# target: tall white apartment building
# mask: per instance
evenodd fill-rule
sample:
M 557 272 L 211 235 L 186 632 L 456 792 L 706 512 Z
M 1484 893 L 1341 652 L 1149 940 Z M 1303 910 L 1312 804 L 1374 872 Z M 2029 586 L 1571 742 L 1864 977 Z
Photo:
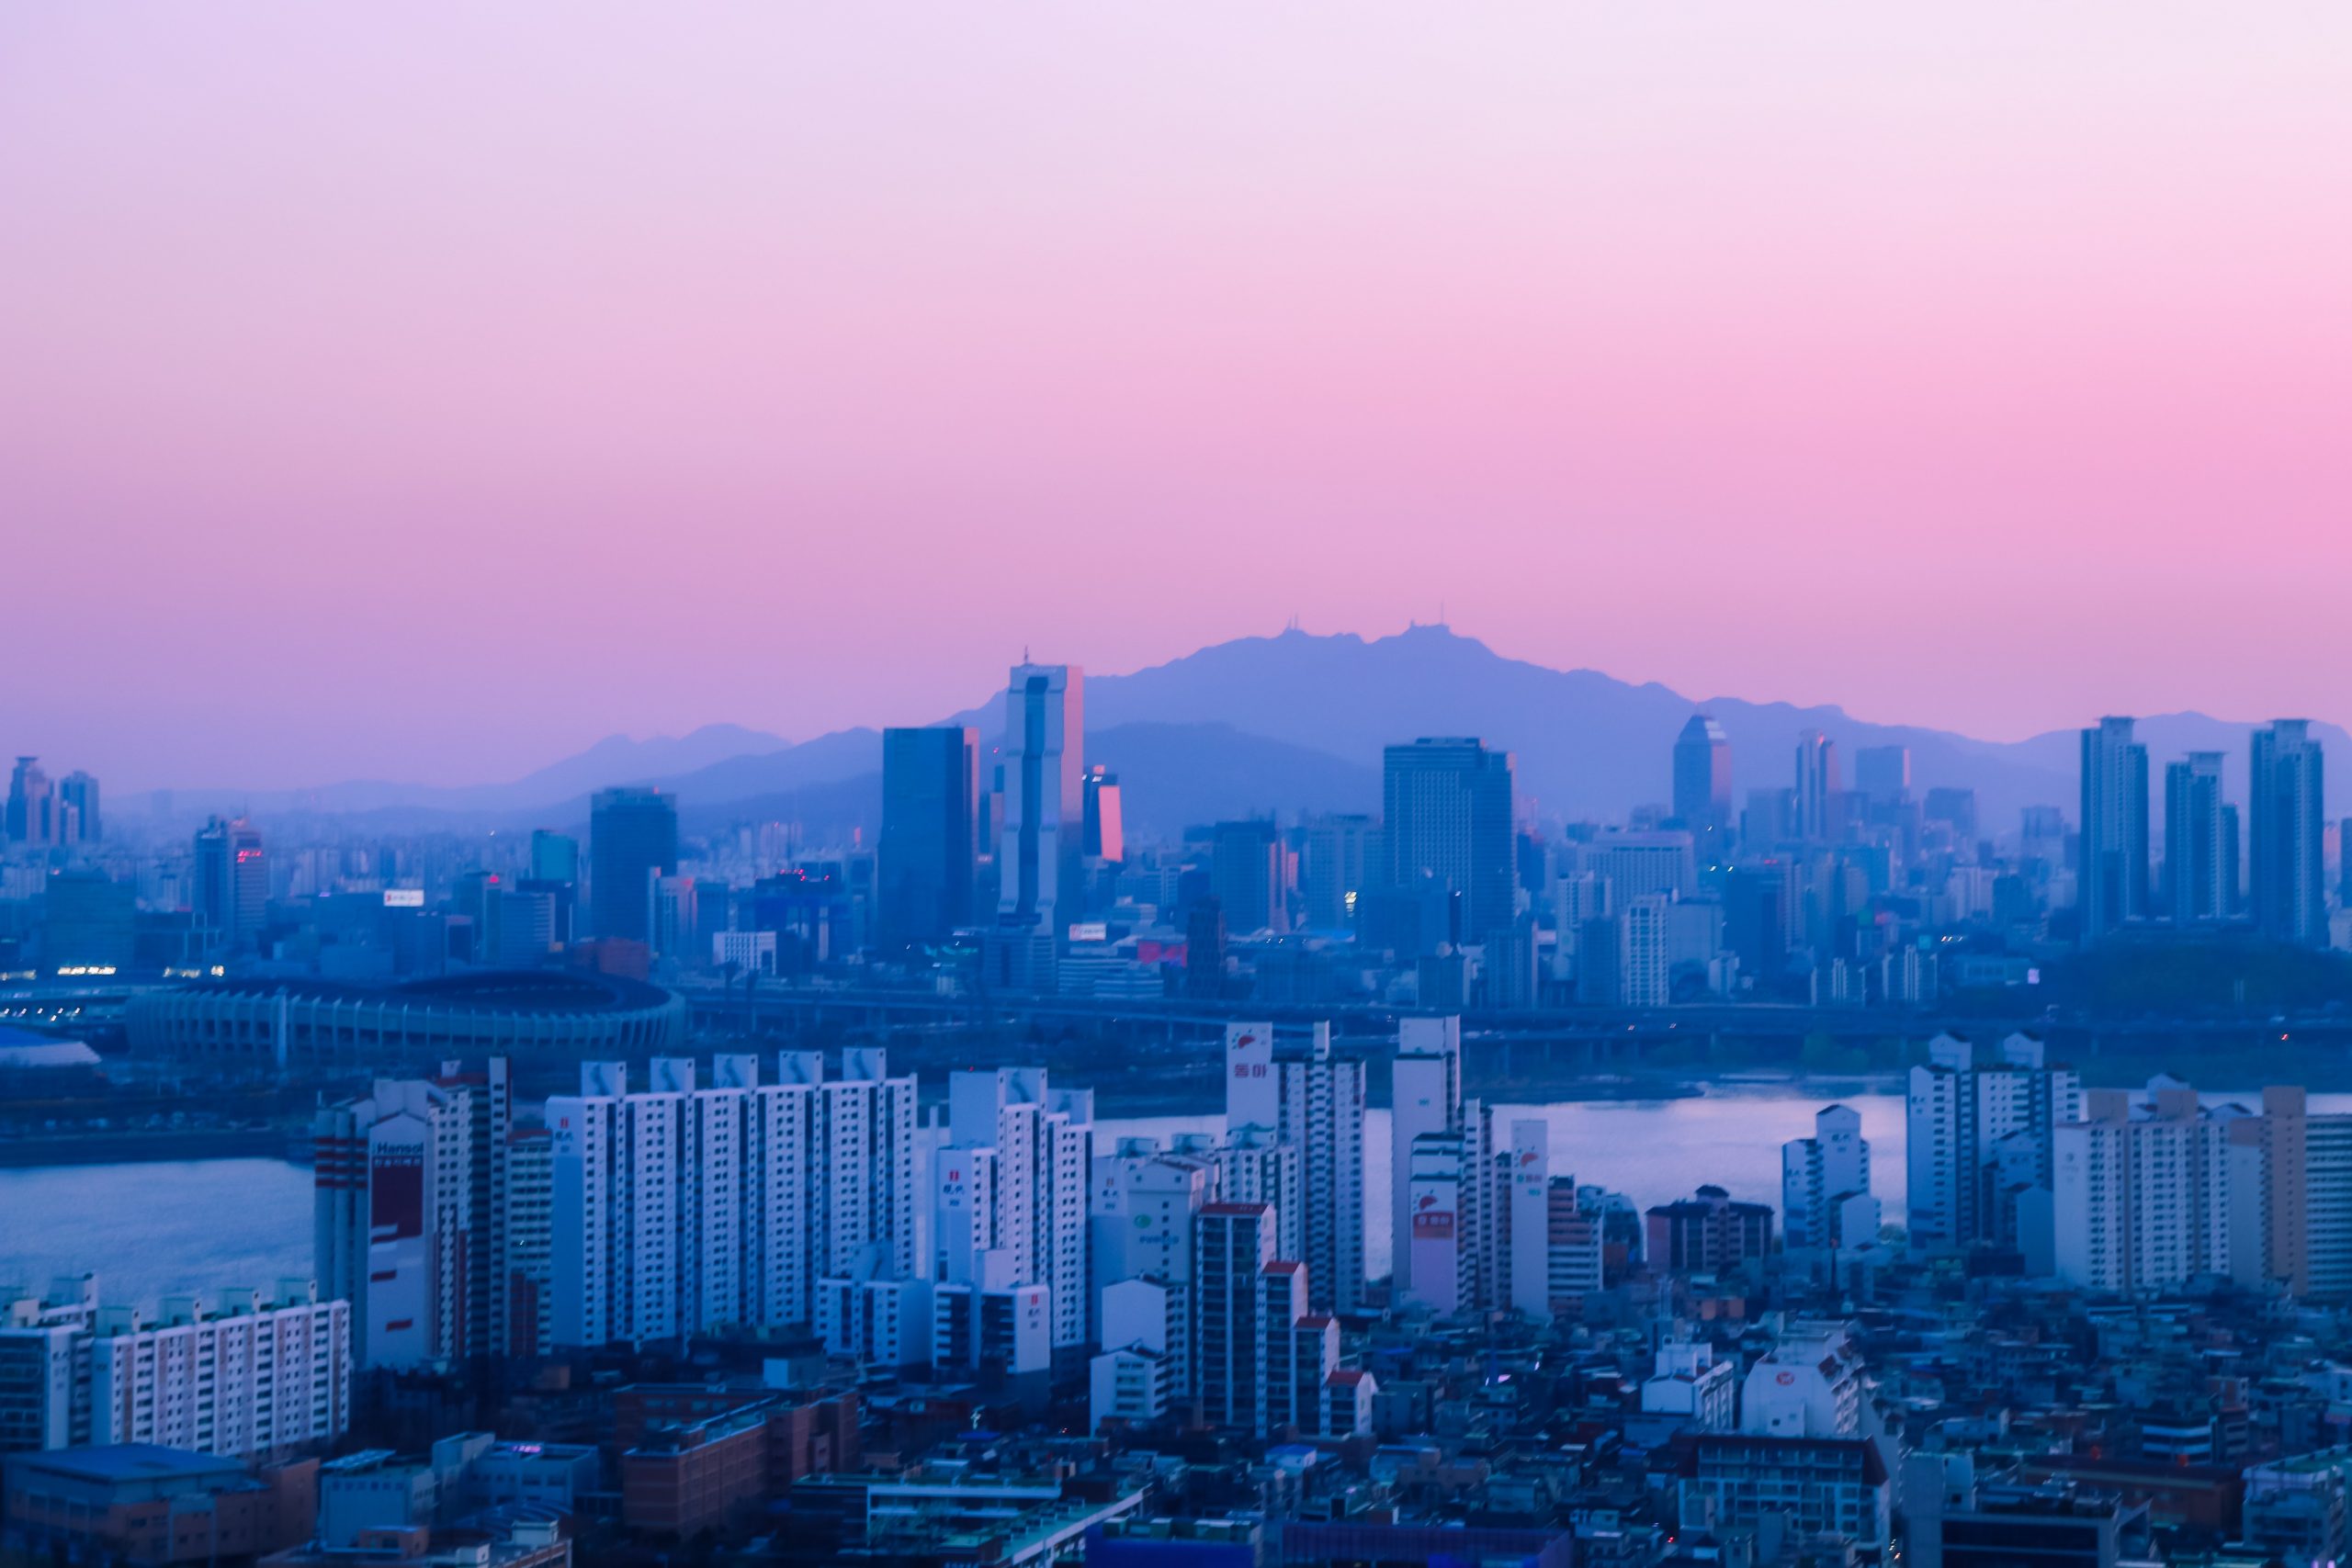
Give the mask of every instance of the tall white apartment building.
M 2136 1103 L 2128 1090 L 2087 1090 L 2083 1115 L 2055 1129 L 2055 1179 L 2051 1200 L 2057 1277 L 2093 1291 L 2130 1293 L 2166 1290 L 2202 1273 L 2231 1273 L 2229 1126 L 2232 1117 L 2205 1111 L 2189 1086 L 2160 1077 Z M 2262 1238 L 2247 1234 L 2242 1244 L 2256 1247 Z
M 1876 1235 L 1876 1224 L 1870 1224 L 1870 1236 L 1849 1239 L 1843 1235 L 1840 1222 L 1849 1207 L 1846 1201 L 1857 1195 L 1867 1197 L 1871 1187 L 1870 1146 L 1861 1134 L 1860 1113 L 1843 1105 L 1831 1105 L 1817 1111 L 1814 1136 L 1790 1141 L 1782 1145 L 1782 1200 L 1784 1243 L 1788 1249 L 1826 1249 L 1859 1244 Z
M 488 1247 L 494 1201 L 476 1172 L 487 1169 L 487 1155 L 477 1148 L 477 1088 L 458 1080 L 378 1080 L 368 1095 L 320 1110 L 314 1119 L 314 1242 L 319 1280 L 325 1294 L 353 1303 L 355 1352 L 368 1367 L 408 1368 L 450 1360 L 488 1348 L 491 1325 L 477 1309 L 492 1292 L 473 1291 L 475 1269 L 487 1269 L 495 1255 Z
M 1507 1304 L 1538 1323 L 1550 1321 L 1553 1312 L 1548 1122 L 1530 1118 L 1510 1122 L 1503 1214 L 1507 1224 Z
M 1907 1099 L 1908 1231 L 1915 1250 L 1962 1250 L 1976 1245 L 2016 1245 L 2016 1199 L 2020 1188 L 2050 1188 L 2053 1128 L 2079 1117 L 2080 1078 L 2070 1069 L 2048 1066 L 2041 1041 L 2014 1033 L 1988 1052 L 1960 1037 L 1943 1033 L 1930 1043 L 1928 1062 L 1910 1071 Z
M 1285 1213 L 1282 1223 L 1295 1229 L 1295 1247 L 1286 1232 L 1283 1255 L 1306 1262 L 1316 1309 L 1355 1312 L 1363 1306 L 1364 1157 L 1363 1141 L 1365 1067 L 1362 1060 L 1333 1052 L 1328 1023 L 1317 1022 L 1306 1041 L 1278 1041 L 1269 1021 L 1227 1025 L 1226 1061 L 1228 1139 L 1239 1143 L 1263 1142 L 1244 1137 L 1247 1129 L 1262 1129 L 1297 1151 L 1300 1186 L 1295 1217 Z
M 549 1100 L 548 1339 L 559 1346 L 667 1338 L 728 1326 L 808 1327 L 848 1334 L 850 1324 L 827 1325 L 826 1303 L 844 1299 L 821 1282 L 921 1280 L 914 1080 L 888 1077 L 881 1052 L 845 1052 L 842 1077 L 827 1081 L 814 1053 L 782 1053 L 776 1083 L 761 1083 L 758 1059 L 745 1055 L 717 1057 L 707 1087 L 685 1059 L 654 1060 L 649 1088 L 631 1091 L 623 1064 L 583 1064 L 582 1094 Z
M 1622 899 L 1620 998 L 1622 1005 L 1636 1007 L 1664 1007 L 1671 998 L 1671 899 L 1663 893 L 1652 893 Z
M 1462 1125 L 1460 1019 L 1455 1017 L 1400 1019 L 1397 1055 L 1394 1065 L 1391 1163 L 1393 1289 L 1400 1298 L 1411 1293 L 1418 1249 L 1414 1245 L 1415 1149 L 1422 1135 L 1457 1134 Z
M 230 1292 L 218 1313 L 207 1314 L 198 1297 L 167 1299 L 158 1320 L 149 1325 L 126 1309 L 101 1308 L 88 1348 L 88 1442 L 153 1444 L 250 1461 L 268 1461 L 333 1443 L 350 1427 L 354 1315 L 347 1301 L 322 1300 L 312 1280 L 288 1280 L 272 1299 L 257 1292 Z
M 952 1074 L 944 1143 L 933 1154 L 938 1239 L 934 1277 L 943 1286 L 977 1287 L 992 1279 L 1008 1281 L 1008 1288 L 1045 1287 L 1050 1297 L 1049 1343 L 1057 1351 L 1084 1345 L 1091 1338 L 1094 1305 L 1089 1269 L 1089 1198 L 1091 1173 L 1092 1101 L 1091 1091 L 1054 1090 L 1041 1068 L 1004 1068 Z
M 1400 1259 L 1409 1255 L 1409 1280 L 1403 1292 L 1403 1300 L 1429 1307 L 1440 1315 L 1489 1310 L 1503 1303 L 1506 1270 L 1504 1233 L 1508 1224 L 1506 1176 L 1493 1146 L 1490 1118 L 1482 1103 L 1471 1100 L 1463 1105 L 1459 1125 L 1449 1131 L 1418 1133 L 1408 1158 L 1408 1222 L 1396 1246 Z

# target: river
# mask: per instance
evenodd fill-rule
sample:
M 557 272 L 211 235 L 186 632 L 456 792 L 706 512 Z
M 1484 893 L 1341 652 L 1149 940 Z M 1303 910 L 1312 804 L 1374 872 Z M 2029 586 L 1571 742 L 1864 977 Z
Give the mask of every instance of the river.
M 249 1286 L 267 1290 L 278 1278 L 311 1275 L 311 1172 L 274 1159 L 233 1159 L 0 1169 L 0 1283 L 44 1288 L 56 1276 L 98 1271 L 106 1301 L 151 1304 L 164 1295 Z M 1548 1123 L 1553 1172 L 1623 1193 L 1645 1209 L 1713 1182 L 1737 1199 L 1779 1204 L 1781 1145 L 1808 1134 L 1822 1100 L 1768 1090 L 1720 1089 L 1705 1096 L 1656 1101 L 1606 1100 L 1493 1107 L 1496 1139 L 1507 1144 L 1511 1121 L 1533 1117 Z M 1873 1186 L 1890 1221 L 1900 1222 L 1905 1193 L 1904 1100 L 1892 1093 L 1841 1097 L 1860 1116 L 1871 1148 Z M 1372 1110 L 1366 1122 L 1366 1249 L 1368 1271 L 1376 1278 L 1389 1269 L 1390 1120 L 1386 1111 Z M 1123 1136 L 1222 1132 L 1223 1115 L 1104 1119 L 1097 1127 L 1097 1148 L 1106 1152 Z M 2313 1095 L 2312 1111 L 2352 1111 L 2352 1095 Z M 2242 1092 L 2206 1098 L 2250 1100 Z

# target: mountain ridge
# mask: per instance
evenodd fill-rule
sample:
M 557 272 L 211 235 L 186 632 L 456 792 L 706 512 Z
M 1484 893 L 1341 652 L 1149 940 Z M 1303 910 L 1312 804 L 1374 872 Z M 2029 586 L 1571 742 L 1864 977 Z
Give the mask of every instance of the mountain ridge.
M 2074 807 L 2075 731 L 2057 729 L 2016 741 L 1992 741 L 1928 728 L 1856 719 L 1837 705 L 1687 698 L 1659 682 L 1628 682 L 1590 669 L 1562 671 L 1505 656 L 1443 626 L 1416 626 L 1385 637 L 1297 632 L 1230 639 L 1127 674 L 1088 676 L 1084 696 L 1090 761 L 1120 764 L 1128 796 L 1209 806 L 1245 798 L 1248 765 L 1276 769 L 1280 784 L 1264 805 L 1284 810 L 1363 809 L 1365 772 L 1375 781 L 1383 747 L 1430 734 L 1470 734 L 1513 754 L 1521 803 L 1539 821 L 1612 818 L 1668 798 L 1671 742 L 1691 713 L 1709 712 L 1723 724 L 1733 748 L 1736 805 L 1753 788 L 1788 784 L 1799 732 L 1817 728 L 1838 743 L 1849 778 L 1856 749 L 1891 744 L 1911 749 L 1914 789 L 1973 788 L 1984 831 L 2007 831 L 2022 806 Z M 879 731 L 866 727 L 829 732 L 795 745 L 761 731 L 707 725 L 682 739 L 633 742 L 616 737 L 507 784 L 429 790 L 367 784 L 289 792 L 185 792 L 176 804 L 191 809 L 206 795 L 244 799 L 255 809 L 342 814 L 410 810 L 458 817 L 584 814 L 587 793 L 620 784 L 672 788 L 690 815 L 729 805 L 744 811 L 814 790 L 837 802 L 829 818 L 871 795 L 878 814 Z M 2140 720 L 2158 789 L 2165 763 L 2192 749 L 2225 752 L 2225 793 L 2243 801 L 2249 724 L 2186 711 Z M 973 725 L 991 750 L 1001 729 L 992 698 L 942 721 Z M 2323 743 L 2352 758 L 2352 737 L 2333 725 L 2314 724 Z M 2352 774 L 2341 768 L 2328 793 L 2332 817 L 2352 795 Z M 1184 746 L 1152 745 L 1150 726 L 1184 733 Z M 1100 755 L 1098 743 L 1131 727 L 1144 727 Z M 697 760 L 691 741 L 706 752 L 742 745 L 758 748 Z M 1195 770 L 1200 780 L 1179 781 L 1174 768 Z M 1157 826 L 1158 809 L 1130 821 Z M 874 773 L 871 790 L 851 787 Z

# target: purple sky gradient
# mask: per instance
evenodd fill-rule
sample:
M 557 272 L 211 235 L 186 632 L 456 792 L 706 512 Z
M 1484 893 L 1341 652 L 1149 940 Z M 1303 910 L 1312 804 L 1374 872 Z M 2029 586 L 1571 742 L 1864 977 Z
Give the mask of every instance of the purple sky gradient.
M 2352 7 L 1981 5 L 930 6 L 797 5 L 4 4 L 0 3 L 0 739 L 138 785 L 508 777 L 598 737 L 729 719 L 791 733 L 932 718 L 980 696 L 1021 651 L 1123 671 L 1300 616 L 1308 629 L 1385 632 L 1439 613 L 1510 656 L 2009 738 L 2120 710 L 2352 717 L 2343 687 L 2352 540 Z

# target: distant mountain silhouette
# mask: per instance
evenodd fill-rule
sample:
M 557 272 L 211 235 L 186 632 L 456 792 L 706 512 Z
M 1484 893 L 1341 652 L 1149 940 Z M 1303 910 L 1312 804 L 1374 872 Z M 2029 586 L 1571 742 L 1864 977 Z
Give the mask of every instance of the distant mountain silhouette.
M 1561 671 L 1507 658 L 1443 626 L 1419 626 L 1385 637 L 1296 633 L 1230 640 L 1128 675 L 1089 675 L 1084 694 L 1089 759 L 1120 772 L 1128 819 L 1138 832 L 1172 834 L 1182 826 L 1260 811 L 1377 810 L 1382 748 L 1425 735 L 1471 735 L 1514 753 L 1517 789 L 1538 820 L 1611 818 L 1669 797 L 1670 745 L 1692 711 L 1713 713 L 1732 742 L 1736 795 L 1791 784 L 1797 735 L 1816 728 L 1837 741 L 1849 780 L 1861 747 L 1908 746 L 1915 789 L 1973 787 L 1986 833 L 2012 831 L 2021 807 L 2053 804 L 2075 815 L 2078 740 L 2071 729 L 2001 744 L 1933 729 L 1858 721 L 1839 708 L 1715 698 L 1698 702 L 1657 683 L 1632 684 L 1590 670 Z M 761 732 L 712 725 L 678 739 L 611 739 L 510 784 L 443 790 L 367 783 L 235 797 L 260 810 L 440 813 L 446 826 L 478 819 L 584 822 L 588 792 L 616 784 L 650 784 L 676 791 L 690 824 L 775 814 L 802 821 L 810 832 L 878 825 L 879 732 L 859 728 L 791 745 Z M 2229 799 L 2244 802 L 2249 724 L 2177 713 L 2141 720 L 2151 757 L 2152 812 L 2160 812 L 2163 764 L 2194 749 L 2225 752 Z M 2352 803 L 2352 737 L 2331 724 L 2314 728 L 2337 761 L 2327 788 L 2332 816 Z M 989 699 L 945 721 L 975 725 L 987 749 L 1001 739 L 1001 703 Z M 183 810 L 217 793 L 183 792 Z

